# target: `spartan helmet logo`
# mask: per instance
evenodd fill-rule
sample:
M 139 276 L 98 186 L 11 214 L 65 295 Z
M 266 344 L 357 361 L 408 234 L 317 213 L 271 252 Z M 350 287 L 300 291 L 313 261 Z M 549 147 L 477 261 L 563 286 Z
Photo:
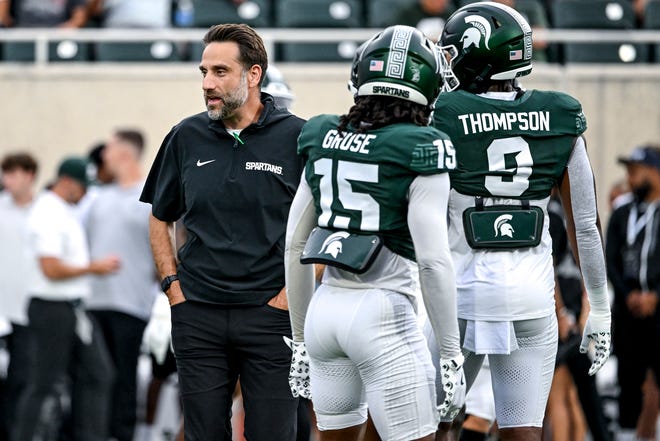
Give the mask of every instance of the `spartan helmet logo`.
M 509 214 L 504 214 L 497 217 L 493 225 L 495 232 L 495 237 L 498 237 L 498 234 L 501 237 L 507 236 L 513 238 L 514 229 L 508 222 L 514 217 Z
M 342 240 L 349 237 L 350 233 L 343 231 L 339 231 L 328 236 L 324 241 L 321 247 L 321 252 L 325 254 L 330 254 L 333 258 L 337 258 L 338 254 L 342 253 L 343 243 L 342 245 Z
M 491 33 L 491 27 L 489 22 L 484 17 L 477 15 L 470 15 L 465 17 L 465 22 L 472 25 L 472 26 L 466 29 L 461 37 L 460 41 L 463 43 L 463 51 L 473 45 L 478 49 L 480 46 L 481 37 L 484 36 L 484 44 L 486 49 L 489 49 L 489 41 Z

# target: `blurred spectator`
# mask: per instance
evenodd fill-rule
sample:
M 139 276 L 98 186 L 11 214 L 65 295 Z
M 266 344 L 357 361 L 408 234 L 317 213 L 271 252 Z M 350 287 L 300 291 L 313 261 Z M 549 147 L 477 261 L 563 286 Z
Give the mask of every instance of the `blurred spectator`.
M 583 288 L 582 278 L 571 249 L 565 224 L 565 214 L 556 190 L 553 191 L 548 207 L 549 229 L 552 240 L 553 263 L 556 275 L 555 292 L 559 337 L 555 371 L 548 403 L 548 415 L 552 430 L 552 439 L 577 441 L 585 438 L 586 425 L 588 425 L 593 441 L 611 441 L 611 436 L 607 430 L 602 401 L 597 389 L 595 377 L 587 374 L 591 361 L 588 355 L 578 352 L 583 328 L 588 312 L 588 303 Z
M 632 201 L 633 197 L 632 193 L 631 193 L 627 183 L 624 179 L 613 184 L 611 188 L 608 196 L 609 200 L 609 205 L 611 212 L 623 205 L 627 203 Z
M 94 184 L 101 185 L 108 184 L 114 181 L 114 177 L 107 166 L 104 160 L 103 153 L 106 145 L 105 142 L 101 142 L 92 147 L 88 154 L 88 159 L 94 166 L 96 170 Z M 86 196 L 88 195 L 91 188 L 89 188 Z
M 660 149 L 656 146 L 647 145 L 636 148 L 628 158 L 619 158 L 619 162 L 626 165 L 628 182 L 633 195 L 633 200 L 620 206 L 611 215 L 607 233 L 606 250 L 608 273 L 614 292 L 613 325 L 613 343 L 618 362 L 619 412 L 620 439 L 654 439 L 655 427 L 650 428 L 650 433 L 640 430 L 639 421 L 643 406 L 642 386 L 648 369 L 652 369 L 657 383 L 660 373 L 660 322 L 657 308 L 660 285 L 660 246 L 659 242 L 660 216 L 657 211 L 660 200 Z M 655 403 L 655 418 L 657 418 L 657 403 Z
M 87 309 L 99 324 L 116 371 L 115 384 L 111 410 L 110 434 L 116 441 L 132 441 L 137 417 L 136 411 L 137 395 L 137 367 L 143 333 L 150 316 L 158 285 L 149 242 L 149 206 L 138 201 L 144 182 L 140 161 L 144 147 L 144 140 L 141 132 L 134 130 L 116 130 L 106 143 L 103 152 L 103 161 L 111 175 L 115 177 L 115 183 L 103 187 L 91 205 L 86 225 L 91 259 L 96 259 L 108 255 L 116 255 L 122 263 L 120 270 L 111 274 L 93 276 L 91 295 L 86 302 Z
M 86 274 L 107 274 L 118 270 L 119 262 L 114 255 L 90 261 L 85 233 L 70 206 L 82 199 L 89 181 L 86 159 L 71 156 L 62 161 L 58 169 L 57 178 L 51 188 L 38 196 L 28 215 L 27 223 L 30 254 L 37 264 L 37 269 L 28 278 L 28 294 L 31 298 L 28 309 L 28 332 L 32 341 L 30 358 L 33 362 L 27 387 L 20 400 L 13 427 L 15 441 L 44 439 L 44 433 L 52 433 L 60 423 L 57 386 L 68 374 L 72 374 L 72 426 L 74 440 L 106 441 L 108 406 L 113 374 L 111 364 L 101 336 L 81 305 L 91 290 Z
M 429 38 L 435 42 L 438 41 L 444 27 L 446 20 L 455 10 L 451 0 L 419 0 L 418 2 L 405 6 L 396 17 L 395 24 L 406 25 L 415 27 L 421 31 Z
M 541 29 L 547 29 L 549 26 L 548 16 L 543 4 L 535 0 L 493 0 L 499 3 L 504 4 L 517 10 L 527 21 L 530 25 L 533 31 Z M 538 38 L 533 32 L 533 42 L 532 61 L 547 61 L 547 56 L 546 49 L 548 45 L 546 41 Z
M 76 216 L 84 226 L 86 226 L 89 214 L 89 210 L 93 202 L 97 197 L 99 190 L 102 186 L 113 182 L 114 177 L 105 164 L 103 157 L 103 152 L 105 148 L 105 143 L 98 143 L 92 147 L 88 154 L 88 159 L 91 169 L 94 170 L 93 177 L 83 197 L 75 206 Z
M 636 17 L 636 23 L 637 27 L 643 27 L 647 5 L 648 5 L 650 0 L 631 0 L 634 13 Z
M 172 19 L 172 0 L 90 0 L 88 9 L 91 15 L 102 27 L 115 28 L 167 28 L 171 27 Z
M 2 184 L 5 190 L 0 193 L 0 268 L 0 317 L 11 324 L 11 332 L 6 337 L 7 349 L 10 357 L 4 392 L 1 405 L 4 412 L 0 425 L 4 433 L 0 433 L 0 439 L 7 440 L 8 430 L 15 420 L 16 404 L 20 395 L 27 385 L 29 369 L 31 365 L 29 345 L 30 341 L 27 329 L 27 274 L 36 271 L 36 266 L 28 256 L 27 250 L 28 240 L 26 225 L 28 213 L 33 201 L 34 194 L 33 189 L 38 166 L 36 161 L 30 154 L 24 153 L 7 154 L 0 165 L 2 172 Z
M 0 0 L 0 24 L 7 27 L 45 27 L 78 28 L 85 26 L 88 18 L 86 0 Z
M 0 27 L 11 27 L 13 24 L 13 20 L 9 0 L 2 0 L 0 3 Z

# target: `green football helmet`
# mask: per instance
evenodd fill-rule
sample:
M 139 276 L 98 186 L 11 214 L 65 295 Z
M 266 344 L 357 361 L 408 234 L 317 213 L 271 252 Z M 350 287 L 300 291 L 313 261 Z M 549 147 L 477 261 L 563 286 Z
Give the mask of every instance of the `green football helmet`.
M 394 97 L 423 105 L 432 106 L 435 102 L 440 91 L 441 84 L 440 67 L 437 49 L 432 42 L 418 30 L 409 26 L 398 25 L 389 27 L 368 40 L 362 52 L 357 61 L 357 74 L 355 82 L 357 89 L 356 96 L 367 96 L 374 95 Z
M 294 95 L 280 70 L 273 65 L 269 64 L 261 86 L 261 90 L 271 95 L 274 99 L 275 104 L 280 107 L 287 109 L 290 109 L 294 100 Z
M 440 61 L 442 65 L 443 91 L 461 89 L 476 93 L 484 92 L 493 80 L 507 80 L 529 74 L 532 68 L 531 62 L 532 54 L 532 32 L 530 26 L 520 13 L 505 5 L 490 1 L 469 4 L 457 10 L 447 21 L 438 44 L 440 51 Z

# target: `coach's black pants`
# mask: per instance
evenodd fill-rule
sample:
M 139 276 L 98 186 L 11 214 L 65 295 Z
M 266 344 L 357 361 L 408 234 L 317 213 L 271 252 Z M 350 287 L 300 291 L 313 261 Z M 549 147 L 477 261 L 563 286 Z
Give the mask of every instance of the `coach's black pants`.
M 232 402 L 232 395 L 239 377 L 245 411 L 245 438 L 249 441 L 295 441 L 298 399 L 292 397 L 288 382 L 291 354 L 282 337 L 291 335 L 288 312 L 265 305 L 256 307 L 226 307 L 190 301 L 172 306 L 172 336 L 183 406 L 185 441 L 217 441 L 231 440 L 231 427 L 228 420 Z
M 110 417 L 110 436 L 118 441 L 132 441 L 137 418 L 137 367 L 143 335 L 147 322 L 133 316 L 118 311 L 100 310 L 92 310 L 88 313 L 95 318 L 104 337 L 116 374 L 112 397 Z

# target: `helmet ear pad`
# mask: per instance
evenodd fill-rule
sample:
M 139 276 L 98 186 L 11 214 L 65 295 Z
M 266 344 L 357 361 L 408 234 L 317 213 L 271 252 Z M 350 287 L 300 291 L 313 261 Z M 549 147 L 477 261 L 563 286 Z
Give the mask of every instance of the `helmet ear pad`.
M 377 95 L 394 97 L 419 104 L 429 106 L 433 105 L 440 91 L 441 80 L 437 50 L 432 42 L 414 27 L 397 25 L 388 27 L 367 41 L 354 66 L 356 74 L 355 81 L 357 91 L 355 96 L 364 96 Z
M 531 28 L 524 18 L 514 9 L 496 2 L 477 2 L 465 6 L 456 11 L 447 21 L 438 45 L 442 53 L 448 52 L 450 48 L 454 56 L 449 64 L 443 68 L 443 78 L 453 75 L 458 81 L 457 88 L 473 92 L 486 90 L 492 81 L 510 80 L 531 73 L 532 41 L 532 33 Z

